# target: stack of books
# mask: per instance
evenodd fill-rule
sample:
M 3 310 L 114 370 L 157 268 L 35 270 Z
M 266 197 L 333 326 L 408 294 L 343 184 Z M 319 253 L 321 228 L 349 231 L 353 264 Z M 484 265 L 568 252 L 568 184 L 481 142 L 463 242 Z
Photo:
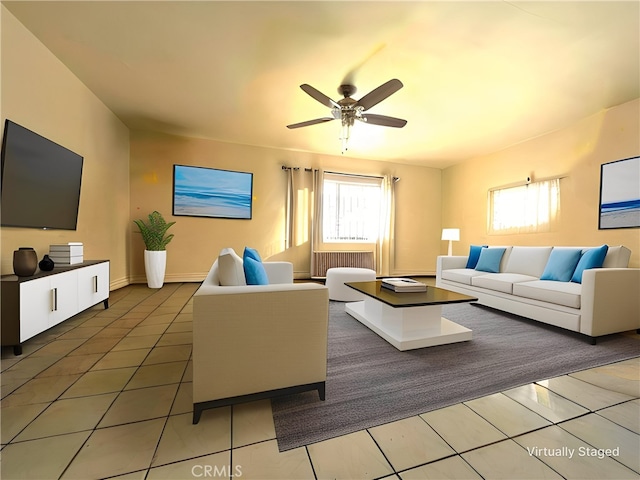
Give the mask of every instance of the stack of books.
M 382 287 L 392 290 L 396 292 L 423 292 L 427 290 L 427 285 L 412 279 L 406 278 L 385 278 L 381 280 Z
M 70 242 L 67 244 L 50 245 L 49 256 L 56 266 L 70 265 L 82 263 L 83 261 L 83 244 L 80 242 Z

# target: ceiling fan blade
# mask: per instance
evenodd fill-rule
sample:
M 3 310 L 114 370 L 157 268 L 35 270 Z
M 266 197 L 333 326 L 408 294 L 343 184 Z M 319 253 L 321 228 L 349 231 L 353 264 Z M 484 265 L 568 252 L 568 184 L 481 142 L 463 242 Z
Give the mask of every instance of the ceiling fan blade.
M 407 123 L 407 121 L 403 119 L 381 115 L 371 114 L 363 114 L 362 119 L 367 123 L 375 125 L 386 126 L 391 127 L 400 128 L 404 127 Z
M 324 105 L 330 108 L 339 107 L 337 103 L 327 96 L 313 87 L 307 84 L 302 84 L 304 85 L 300 85 L 300 88 L 313 98 Z
M 324 118 L 320 118 L 289 125 L 287 125 L 287 128 L 292 129 L 308 126 L 312 125 L 326 122 L 334 120 L 336 118 L 330 117 L 322 117 Z
M 388 97 L 404 86 L 401 81 L 397 79 L 392 79 L 373 90 L 363 97 L 357 102 L 359 106 L 362 106 L 365 111 Z
M 347 73 L 342 80 L 341 85 L 354 85 L 356 81 L 355 77 L 357 72 L 373 57 L 387 46 L 385 43 L 380 43 L 372 49 L 360 62 L 352 67 Z

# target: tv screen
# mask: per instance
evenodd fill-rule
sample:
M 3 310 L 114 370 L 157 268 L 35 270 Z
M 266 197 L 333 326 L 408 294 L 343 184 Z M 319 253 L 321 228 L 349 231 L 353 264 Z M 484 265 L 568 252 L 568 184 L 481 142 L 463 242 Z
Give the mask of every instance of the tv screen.
M 201 167 L 174 165 L 173 192 L 173 216 L 191 216 L 246 219 L 252 219 L 252 195 L 253 173 L 231 171 Z
M 2 226 L 53 229 L 76 230 L 83 163 L 83 157 L 7 119 L 5 123 L 1 157 L 2 165 L 0 218 Z

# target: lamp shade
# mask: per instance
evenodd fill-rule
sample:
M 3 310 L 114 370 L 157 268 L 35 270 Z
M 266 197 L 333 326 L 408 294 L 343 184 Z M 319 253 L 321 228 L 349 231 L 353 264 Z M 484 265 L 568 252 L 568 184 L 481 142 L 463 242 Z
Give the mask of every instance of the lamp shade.
M 446 228 L 442 230 L 442 238 L 440 239 L 444 240 L 459 241 L 460 237 L 460 229 L 456 228 Z

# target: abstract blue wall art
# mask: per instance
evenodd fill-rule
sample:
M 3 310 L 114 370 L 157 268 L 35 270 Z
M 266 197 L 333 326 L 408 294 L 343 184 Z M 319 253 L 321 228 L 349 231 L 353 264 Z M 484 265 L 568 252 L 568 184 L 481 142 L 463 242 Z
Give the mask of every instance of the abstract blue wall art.
M 601 165 L 600 201 L 599 218 L 599 229 L 635 228 L 640 227 L 640 156 L 607 163 Z
M 232 171 L 202 167 L 179 165 L 174 165 L 173 184 L 173 216 L 212 217 L 217 218 L 252 219 L 252 199 L 253 173 Z

